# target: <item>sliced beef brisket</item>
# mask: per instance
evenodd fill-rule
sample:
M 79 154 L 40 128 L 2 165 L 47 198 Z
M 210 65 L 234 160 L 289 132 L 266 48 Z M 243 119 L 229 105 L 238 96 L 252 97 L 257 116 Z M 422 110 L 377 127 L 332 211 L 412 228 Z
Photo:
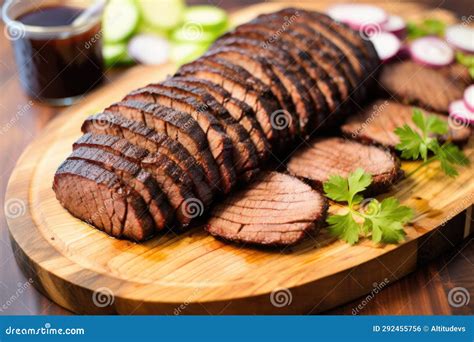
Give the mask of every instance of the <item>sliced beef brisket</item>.
M 172 82 L 201 88 L 206 91 L 214 97 L 216 101 L 226 108 L 230 115 L 246 129 L 256 149 L 260 161 L 265 161 L 268 157 L 270 146 L 260 125 L 255 118 L 255 114 L 252 108 L 246 103 L 235 98 L 226 90 L 221 86 L 206 80 L 196 78 L 188 76 L 189 77 L 173 77 Z
M 239 191 L 231 195 L 214 208 L 208 221 L 206 229 L 213 235 L 227 240 L 246 243 L 265 245 L 291 245 L 300 241 L 306 236 L 313 233 L 326 215 L 327 203 L 324 197 L 299 180 L 291 176 L 275 172 L 262 173 L 255 181 Z
M 141 123 L 117 116 L 112 113 L 104 113 L 92 116 L 85 120 L 82 129 L 83 132 L 91 132 L 97 134 L 104 134 L 113 135 L 124 138 L 133 144 L 154 153 L 158 153 L 166 155 L 177 164 L 196 182 L 205 178 L 208 184 L 217 190 L 219 185 L 219 174 L 215 162 L 210 154 L 202 153 L 194 154 L 187 149 L 178 141 L 174 140 L 165 134 L 157 132 Z
M 368 143 L 373 143 L 393 148 L 399 143 L 399 139 L 395 132 L 395 128 L 407 125 L 416 130 L 418 130 L 412 119 L 413 111 L 414 107 L 386 100 L 377 100 L 356 115 L 349 117 L 344 125 L 341 126 L 342 132 L 348 137 Z M 441 114 L 427 112 L 426 115 L 434 115 L 441 119 L 449 123 L 449 132 L 447 136 L 440 137 L 441 140 L 448 140 L 461 145 L 467 142 L 471 134 L 471 129 L 467 126 L 449 119 Z
M 395 156 L 390 152 L 375 146 L 366 145 L 353 141 L 347 139 L 334 137 L 314 140 L 306 147 L 299 150 L 292 156 L 287 165 L 288 170 L 291 174 L 305 179 L 312 183 L 317 188 L 322 189 L 323 183 L 327 181 L 331 175 L 338 175 L 345 177 L 358 168 L 362 168 L 373 177 L 373 182 L 370 189 L 374 192 L 380 192 L 385 190 L 398 180 L 401 174 L 399 162 Z
M 465 86 L 463 86 L 461 82 L 455 81 L 444 73 L 432 68 L 422 66 L 411 61 L 406 61 L 385 66 L 381 74 L 380 80 L 381 86 L 384 90 L 404 103 L 416 105 L 426 109 L 444 113 L 448 112 L 449 103 L 462 98 Z
M 206 108 L 206 104 L 184 95 L 174 93 L 168 90 L 157 89 L 156 87 L 145 87 L 132 92 L 124 98 L 124 101 L 133 100 L 147 103 L 155 103 L 178 110 L 189 115 L 188 123 L 194 119 L 199 125 L 206 138 L 195 142 L 195 149 L 192 153 L 208 154 L 210 153 L 217 164 L 219 170 L 220 180 L 219 184 L 223 193 L 228 193 L 236 182 L 236 173 L 233 164 L 233 146 L 230 138 L 225 132 L 221 124 Z M 184 146 L 188 147 L 188 143 Z
M 136 163 L 126 159 L 121 156 L 100 148 L 75 145 L 76 147 L 68 159 L 84 160 L 90 163 L 96 164 L 109 171 L 114 173 L 122 182 L 139 193 L 148 207 L 155 224 L 157 231 L 162 229 L 171 221 L 172 213 L 167 198 L 154 178 L 151 174 L 141 169 L 140 165 Z
M 95 165 L 82 160 L 71 160 L 67 159 L 57 170 L 54 179 L 53 188 L 60 203 L 73 215 L 91 224 L 110 235 L 119 238 L 126 238 L 136 241 L 142 241 L 150 237 L 154 231 L 154 223 L 142 198 L 131 188 L 121 183 L 115 174 Z

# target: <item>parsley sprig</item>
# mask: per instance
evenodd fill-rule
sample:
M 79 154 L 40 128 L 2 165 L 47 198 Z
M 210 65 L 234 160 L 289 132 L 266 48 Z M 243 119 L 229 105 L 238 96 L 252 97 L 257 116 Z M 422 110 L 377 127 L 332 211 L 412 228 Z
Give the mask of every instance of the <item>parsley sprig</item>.
M 333 235 L 351 244 L 358 242 L 360 235 L 371 235 L 372 240 L 377 243 L 381 242 L 386 243 L 397 243 L 403 239 L 405 235 L 403 225 L 413 218 L 413 212 L 411 208 L 400 205 L 399 201 L 393 197 L 386 198 L 380 202 L 375 199 L 364 200 L 364 198 L 361 194 L 372 182 L 371 174 L 365 173 L 363 169 L 359 168 L 346 178 L 336 175 L 331 176 L 328 181 L 324 183 L 324 190 L 327 197 L 338 202 L 347 202 L 345 209 L 346 213 L 341 215 L 330 215 L 327 220 L 329 232 Z
M 436 136 L 448 134 L 448 123 L 435 116 L 426 116 L 420 109 L 414 108 L 412 119 L 419 132 L 406 124 L 404 126 L 396 128 L 395 133 L 400 138 L 400 142 L 395 148 L 401 152 L 401 158 L 417 160 L 421 158 L 423 162 L 418 168 L 411 172 L 408 176 L 434 161 L 439 161 L 442 169 L 447 176 L 455 177 L 459 174 L 455 166 L 465 166 L 469 164 L 469 160 L 457 146 L 449 142 L 440 145 Z M 430 151 L 434 155 L 427 157 Z
M 461 52 L 457 52 L 456 55 L 456 61 L 461 64 L 468 68 L 469 73 L 471 78 L 474 79 L 474 55 L 471 55 L 465 54 Z
M 432 18 L 427 18 L 420 23 L 408 22 L 407 28 L 408 28 L 408 39 L 414 39 L 426 36 L 434 35 L 439 36 L 443 36 L 446 28 L 446 24 L 439 20 Z

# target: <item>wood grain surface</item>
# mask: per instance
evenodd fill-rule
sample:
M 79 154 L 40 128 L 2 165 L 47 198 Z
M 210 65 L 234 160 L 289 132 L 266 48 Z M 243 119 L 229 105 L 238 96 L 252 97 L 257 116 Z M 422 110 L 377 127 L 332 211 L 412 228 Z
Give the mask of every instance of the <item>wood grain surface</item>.
M 472 295 L 472 263 L 474 259 L 472 239 L 460 245 L 458 235 L 451 236 L 450 232 L 457 232 L 464 227 L 464 215 L 456 216 L 446 227 L 450 229 L 425 236 L 421 242 L 427 255 L 425 261 L 430 259 L 430 244 L 437 247 L 442 241 L 450 250 L 447 254 L 399 282 L 389 281 L 378 294 L 360 309 L 357 314 L 378 313 L 406 314 L 411 313 L 473 313 L 472 302 L 459 308 L 448 305 L 448 291 L 455 287 L 465 287 Z M 2 179 L 1 188 L 5 189 L 5 183 L 11 170 L 15 159 L 28 141 L 32 138 L 56 111 L 35 103 L 30 104 L 20 91 L 12 64 L 6 64 L 1 76 L 11 76 L 11 81 L 2 84 L 9 92 L 2 93 L 1 107 L 2 113 L 2 155 Z M 2 223 L 2 245 L 1 252 L 2 260 L 0 284 L 6 291 L 1 291 L 1 302 L 8 304 L 0 313 L 64 313 L 64 311 L 42 297 L 36 294 L 29 282 L 18 273 L 18 269 L 12 261 L 12 253 L 8 245 L 6 226 Z M 371 284 L 360 280 L 360 276 L 351 272 L 344 275 L 340 280 L 354 279 L 348 282 L 343 280 L 341 284 L 352 284 L 346 288 L 341 285 L 335 284 L 321 297 L 324 301 L 334 296 L 334 292 L 347 292 L 355 295 L 364 293 Z M 363 299 L 360 299 L 330 312 L 351 314 L 359 306 Z M 34 277 L 38 276 L 38 270 L 28 262 L 20 262 L 25 267 L 24 272 Z M 374 264 L 373 269 L 380 273 L 377 277 L 382 282 L 384 272 L 389 274 L 382 264 Z M 223 305 L 208 308 L 211 313 L 228 313 L 229 308 Z M 40 187 L 51 182 L 40 177 L 36 179 Z M 38 155 L 44 153 L 46 145 L 39 143 L 38 148 Z M 412 260 L 406 269 L 413 270 L 416 265 Z M 305 288 L 297 291 L 293 295 L 298 297 L 300 292 L 305 296 Z M 18 260 L 23 257 L 13 244 Z M 394 261 L 401 262 L 400 256 L 394 255 Z M 69 141 L 64 144 L 64 148 L 70 149 Z M 3 49 L 6 43 L 2 41 L 2 53 L 8 50 Z M 38 237 L 30 234 L 27 239 L 34 239 Z M 63 227 L 63 233 L 67 234 L 67 227 Z M 46 163 L 55 164 L 51 158 Z M 188 312 L 192 312 L 195 308 L 189 307 Z M 74 295 L 80 297 L 81 293 L 75 292 Z M 64 121 L 73 122 L 69 117 Z M 132 72 L 144 72 L 138 69 Z M 91 293 L 84 293 L 88 298 Z M 140 309 L 146 312 L 147 307 Z M 77 122 L 74 127 L 78 130 Z M 133 84 L 126 82 L 133 88 Z M 17 295 L 22 288 L 21 295 Z M 132 247 L 129 252 L 134 252 Z M 48 251 L 42 251 L 47 255 Z M 117 267 L 120 273 L 121 267 Z M 191 292 L 191 296 L 197 296 Z M 264 301 L 268 302 L 267 296 Z

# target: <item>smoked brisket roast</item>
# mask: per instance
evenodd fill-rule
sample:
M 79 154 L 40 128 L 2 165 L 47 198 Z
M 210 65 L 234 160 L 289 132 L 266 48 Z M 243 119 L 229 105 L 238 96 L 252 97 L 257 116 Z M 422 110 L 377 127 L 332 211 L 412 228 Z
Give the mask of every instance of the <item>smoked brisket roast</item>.
M 334 21 L 324 14 L 289 8 L 276 12 L 259 16 L 251 22 L 238 26 L 218 39 L 204 56 L 179 68 L 175 75 L 160 83 L 150 84 L 132 92 L 100 113 L 88 117 L 82 125 L 83 136 L 74 144 L 73 151 L 56 172 L 53 188 L 60 203 L 73 215 L 114 237 L 142 241 L 163 230 L 185 228 L 202 216 L 208 216 L 207 229 L 211 234 L 228 240 L 270 245 L 289 245 L 297 242 L 316 229 L 326 213 L 326 201 L 319 192 L 292 176 L 268 171 L 278 158 L 286 158 L 299 142 L 356 112 L 358 103 L 367 102 L 381 64 L 372 44 L 347 26 Z M 351 154 L 354 143 L 335 138 L 316 142 L 296 156 L 289 164 L 290 172 L 320 184 L 332 172 L 351 171 L 343 157 Z M 391 154 L 375 147 L 359 146 L 352 159 L 359 161 L 371 171 L 381 185 L 391 184 L 398 172 L 398 166 Z M 306 165 L 306 153 L 315 158 Z M 316 177 L 305 172 L 314 168 Z

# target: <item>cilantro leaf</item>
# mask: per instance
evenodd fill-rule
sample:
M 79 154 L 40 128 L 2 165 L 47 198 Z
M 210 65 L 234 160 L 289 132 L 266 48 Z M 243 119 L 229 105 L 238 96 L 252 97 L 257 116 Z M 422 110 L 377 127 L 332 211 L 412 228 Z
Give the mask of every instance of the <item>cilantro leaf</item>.
M 424 139 L 415 131 L 409 126 L 406 124 L 401 127 L 397 127 L 395 130 L 395 134 L 398 135 L 400 142 L 396 145 L 396 149 L 402 152 L 401 154 L 402 158 L 418 160 L 420 156 L 426 162 L 428 148 Z
M 372 178 L 370 174 L 365 173 L 363 169 L 359 168 L 346 178 L 336 175 L 331 176 L 328 181 L 324 183 L 323 188 L 326 194 L 326 196 L 335 201 L 342 202 L 348 202 L 350 205 L 360 203 L 363 199 L 358 193 L 365 190 L 372 182 Z
M 334 200 L 347 202 L 347 213 L 343 215 L 330 215 L 326 220 L 329 225 L 328 229 L 331 234 L 351 244 L 357 243 L 360 234 L 372 234 L 372 240 L 377 243 L 381 242 L 388 243 L 397 243 L 403 239 L 405 234 L 402 226 L 413 217 L 413 212 L 410 208 L 400 205 L 399 201 L 392 197 L 385 199 L 381 202 L 373 199 L 365 205 L 357 205 L 362 202 L 363 198 L 361 194 L 372 182 L 372 176 L 361 169 L 357 169 L 345 178 L 338 176 L 331 176 L 327 182 L 323 186 L 327 196 Z M 364 221 L 356 221 L 355 216 Z
M 343 240 L 352 245 L 358 241 L 359 237 L 359 226 L 354 219 L 350 211 L 346 215 L 333 215 L 328 217 L 327 222 L 329 225 L 328 229 L 331 234 Z
M 457 176 L 458 172 L 455 168 L 456 165 L 464 166 L 469 164 L 469 161 L 460 149 L 451 143 L 447 143 L 440 145 L 435 135 L 442 135 L 448 133 L 448 123 L 435 116 L 425 116 L 421 110 L 414 108 L 412 119 L 415 125 L 421 132 L 421 135 L 416 131 L 406 124 L 404 126 L 396 128 L 395 133 L 399 137 L 400 142 L 395 148 L 401 152 L 401 158 L 417 160 L 421 157 L 426 164 L 434 160 L 439 160 L 443 171 L 447 175 L 453 177 Z M 434 156 L 428 159 L 428 152 L 433 152 Z
M 338 175 L 332 175 L 323 185 L 324 191 L 327 197 L 335 201 L 340 202 L 349 202 L 351 199 L 350 192 L 349 194 L 347 179 L 344 178 Z
M 410 208 L 405 206 L 401 206 L 398 200 L 392 197 L 382 200 L 380 208 L 374 215 L 366 216 L 364 224 L 368 227 L 365 229 L 372 230 L 372 240 L 377 243 L 379 242 L 390 243 L 396 243 L 403 239 L 405 235 L 403 228 L 403 225 L 413 218 L 413 210 Z
M 408 27 L 408 35 L 409 39 L 414 39 L 419 38 L 425 36 L 432 35 L 443 36 L 445 30 L 446 24 L 440 20 L 428 18 L 424 20 L 424 21 L 420 23 L 408 22 L 407 29 Z
M 455 165 L 465 166 L 469 164 L 469 161 L 462 151 L 458 147 L 451 143 L 446 143 L 445 145 L 439 146 L 433 151 L 437 156 L 440 162 L 441 167 L 445 174 L 451 177 L 455 177 L 458 175 L 458 171 L 455 169 Z

